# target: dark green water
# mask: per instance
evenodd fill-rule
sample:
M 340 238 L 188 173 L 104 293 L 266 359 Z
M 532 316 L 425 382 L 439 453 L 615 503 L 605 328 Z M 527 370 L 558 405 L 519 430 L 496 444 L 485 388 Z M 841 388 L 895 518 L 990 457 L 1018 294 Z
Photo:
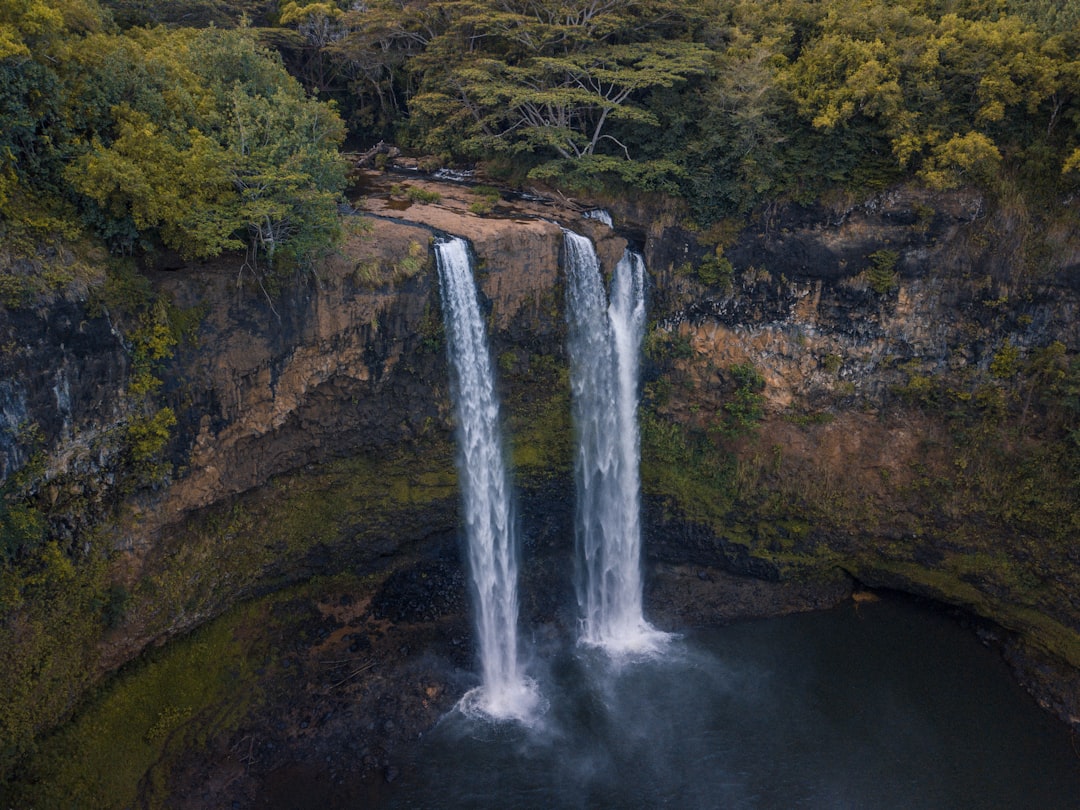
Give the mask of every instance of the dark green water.
M 887 601 L 691 633 L 673 642 L 665 658 L 616 665 L 594 651 L 577 648 L 556 653 L 546 668 L 532 667 L 550 707 L 533 728 L 484 722 L 452 713 L 417 746 L 412 762 L 384 792 L 386 808 L 1010 808 L 1020 810 L 1080 808 L 1080 755 L 1066 726 L 1038 708 L 1013 680 L 998 656 L 947 616 L 900 599 Z

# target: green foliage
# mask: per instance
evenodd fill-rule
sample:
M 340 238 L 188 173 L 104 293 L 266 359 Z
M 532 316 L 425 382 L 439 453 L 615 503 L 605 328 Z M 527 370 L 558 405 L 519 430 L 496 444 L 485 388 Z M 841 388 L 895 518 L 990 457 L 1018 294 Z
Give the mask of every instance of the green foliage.
M 544 162 L 529 171 L 528 178 L 555 182 L 573 189 L 585 191 L 605 191 L 618 193 L 619 188 L 641 191 L 659 191 L 676 194 L 679 189 L 679 180 L 685 176 L 684 169 L 673 161 L 665 159 L 651 160 L 630 160 L 614 156 L 592 154 L 573 159 L 563 158 Z
M 77 697 L 93 678 L 96 656 L 95 643 L 100 631 L 105 569 L 98 539 L 89 534 L 82 539 L 89 550 L 75 562 L 54 540 L 22 551 L 18 564 L 0 566 L 0 607 L 6 620 L 0 625 L 0 649 L 18 652 L 0 657 L 0 680 L 5 686 L 5 708 L 0 714 L 0 781 L 9 774 L 13 765 L 34 745 L 36 737 L 71 712 Z
M 669 498 L 688 519 L 724 531 L 734 498 L 735 459 L 715 446 L 707 434 L 689 429 L 650 410 L 644 410 L 641 415 L 641 472 L 644 492 Z
M 869 255 L 871 264 L 865 271 L 868 284 L 874 292 L 880 295 L 884 295 L 895 287 L 897 283 L 895 268 L 900 255 L 895 250 L 881 249 Z
M 106 629 L 113 629 L 121 624 L 131 600 L 131 593 L 125 585 L 118 583 L 114 583 L 107 588 L 103 597 L 102 620 Z
M 189 257 L 208 257 L 247 246 L 250 265 L 306 266 L 337 238 L 336 205 L 345 182 L 344 165 L 337 153 L 345 128 L 331 107 L 307 97 L 273 54 L 257 45 L 251 31 L 134 29 L 124 34 L 104 33 L 105 25 L 85 23 L 45 42 L 31 42 L 22 58 L 0 59 L 0 121 L 0 221 L 27 228 L 32 194 L 76 200 L 83 219 L 119 253 L 163 244 Z
M 607 186 L 685 195 L 698 222 L 743 215 L 775 198 L 811 202 L 833 188 L 865 192 L 914 176 L 935 189 L 973 183 L 994 190 L 1003 176 L 1017 177 L 1026 194 L 1051 200 L 1080 186 L 1078 36 L 1069 27 L 1077 8 L 1033 0 L 998 3 L 927 4 L 919 0 L 727 0 L 700 5 L 681 0 L 644 0 L 596 5 L 483 0 L 372 0 L 356 10 L 325 2 L 286 2 L 258 36 L 278 46 L 289 69 L 313 92 L 340 103 L 358 139 L 396 138 L 444 159 L 481 159 L 493 174 L 523 183 L 526 175 L 583 191 Z M 0 213 L 18 217 L 31 187 L 59 196 L 79 192 L 83 219 L 121 252 L 162 243 L 194 256 L 209 256 L 245 243 L 255 262 L 284 266 L 309 263 L 336 234 L 332 208 L 344 180 L 332 157 L 342 133 L 333 111 L 305 96 L 248 30 L 129 29 L 124 35 L 105 34 L 104 16 L 90 0 L 25 0 L 5 17 L 0 57 Z M 269 21 L 257 4 L 191 0 L 159 10 L 137 0 L 113 0 L 121 20 L 230 27 L 244 14 Z
M 148 468 L 156 470 L 155 462 L 164 449 L 170 437 L 170 429 L 176 425 L 176 416 L 170 408 L 164 407 L 147 416 L 141 416 L 134 419 L 127 425 L 126 442 L 130 459 L 136 469 L 143 470 Z
M 750 362 L 731 366 L 729 372 L 736 386 L 731 398 L 723 405 L 726 415 L 723 432 L 730 436 L 735 436 L 752 432 L 764 416 L 764 408 L 765 398 L 761 392 L 765 386 L 765 379 Z
M 1005 380 L 1014 376 L 1018 372 L 1020 356 L 1020 349 L 1010 341 L 1006 341 L 990 361 L 989 370 L 992 376 L 998 379 Z
M 240 225 L 227 209 L 233 204 L 233 190 L 226 164 L 226 156 L 213 141 L 200 134 L 186 135 L 177 144 L 145 113 L 121 106 L 116 109 L 117 136 L 107 150 L 99 144 L 69 167 L 66 176 L 73 188 L 96 202 L 104 215 L 116 221 L 130 220 L 137 232 L 146 232 L 156 228 L 165 245 L 176 248 L 189 257 L 204 257 L 243 247 L 244 242 L 234 237 Z
M 550 355 L 533 355 L 526 362 L 503 370 L 507 378 L 516 370 L 524 384 L 516 383 L 523 394 L 507 402 L 512 448 L 512 467 L 517 478 L 564 478 L 571 472 L 574 456 L 573 437 L 574 433 L 570 415 L 568 370 Z
M 97 439 L 91 449 L 97 456 L 97 475 L 109 478 L 112 491 L 102 494 L 104 488 L 74 473 L 47 473 L 44 454 L 39 451 L 40 434 L 33 426 L 24 426 L 17 438 L 29 460 L 5 481 L 0 492 L 0 612 L 6 618 L 0 630 L 0 647 L 20 652 L 0 662 L 0 680 L 8 686 L 9 710 L 0 714 L 0 772 L 6 771 L 40 733 L 64 717 L 95 673 L 96 644 L 103 628 L 117 624 L 125 616 L 131 594 L 117 583 L 106 583 L 107 545 L 94 529 L 107 516 L 116 496 L 158 481 L 171 469 L 162 459 L 176 419 L 171 409 L 160 406 L 157 396 L 166 363 L 183 334 L 191 329 L 191 315 L 177 311 L 165 298 L 156 294 L 131 261 L 116 261 L 87 304 L 91 317 L 107 313 L 129 351 L 130 371 L 125 395 L 127 419 Z
M 430 203 L 437 203 L 441 198 L 441 194 L 437 192 L 415 187 L 407 190 L 407 197 L 411 202 Z
M 919 174 L 930 188 L 941 189 L 956 188 L 966 181 L 986 185 L 996 174 L 1003 159 L 998 148 L 984 133 L 970 132 L 963 136 L 955 135 L 947 141 L 933 146 Z
M 689 262 L 676 269 L 676 273 L 681 276 L 693 278 L 707 287 L 719 287 L 726 290 L 730 288 L 734 274 L 734 269 L 730 261 L 724 256 L 722 246 L 718 246 L 715 254 L 707 256 L 699 262 L 696 266 Z
M 424 528 L 426 506 L 457 502 L 452 446 L 433 434 L 423 444 L 423 454 L 349 459 L 276 480 L 273 486 L 240 502 L 212 508 L 160 539 L 162 563 L 130 586 L 106 580 L 105 538 L 89 532 L 82 537 L 91 547 L 77 556 L 49 541 L 26 553 L 20 566 L 0 566 L 0 649 L 20 651 L 0 658 L 0 683 L 5 684 L 5 710 L 0 712 L 0 781 L 6 782 L 15 764 L 23 759 L 19 806 L 67 806 L 76 798 L 82 807 L 116 806 L 117 797 L 131 796 L 145 770 L 175 744 L 174 754 L 205 743 L 206 735 L 233 722 L 257 696 L 249 689 L 250 661 L 263 659 L 246 644 L 250 634 L 234 636 L 230 624 L 207 627 L 128 668 L 80 711 L 75 722 L 45 740 L 41 734 L 68 716 L 99 670 L 95 657 L 103 629 L 130 619 L 148 636 L 163 636 L 196 620 L 216 616 L 256 587 L 275 588 L 311 568 L 299 565 L 315 546 L 336 556 L 330 570 L 345 570 L 388 537 L 413 537 Z M 231 617 L 260 624 L 268 619 L 259 609 L 235 608 Z M 43 754 L 28 763 L 24 757 L 36 748 Z M 231 683 L 238 692 L 220 691 Z
M 44 473 L 44 459 L 37 447 L 37 440 L 32 437 L 20 437 L 24 451 L 31 454 L 30 459 L 17 471 L 6 479 L 0 487 L 0 563 L 7 565 L 20 558 L 24 558 L 42 545 L 46 538 L 47 523 L 44 515 L 33 499 Z M 11 598 L 12 594 L 0 594 L 0 610 L 5 605 L 5 598 Z
M 510 154 L 534 160 L 533 177 L 587 190 L 594 177 L 686 196 L 700 222 L 741 215 L 777 196 L 808 203 L 834 187 L 866 192 L 914 175 L 936 189 L 974 183 L 993 189 L 996 177 L 1036 160 L 1054 165 L 1049 184 L 1076 185 L 1072 156 L 1080 147 L 1067 122 L 1078 120 L 1076 37 L 1067 26 L 1077 11 L 1036 0 L 1017 0 L 988 10 L 976 3 L 928 4 L 918 0 L 838 0 L 809 4 L 796 0 L 736 0 L 697 5 L 680 0 L 651 0 L 569 8 L 564 15 L 545 3 L 456 0 L 434 3 L 368 3 L 364 12 L 321 12 L 339 37 L 321 50 L 340 76 L 363 76 L 352 85 L 364 98 L 364 120 L 385 122 L 399 117 L 412 144 L 443 155 L 489 160 Z
M 706 286 L 730 286 L 734 270 L 730 261 L 720 253 L 708 257 L 696 268 L 696 275 Z
M 679 27 L 671 13 L 677 4 L 658 0 L 584 8 L 561 15 L 546 6 L 522 2 L 502 4 L 466 1 L 429 6 L 380 4 L 377 14 L 346 18 L 357 27 L 335 51 L 359 65 L 375 57 L 370 50 L 376 46 L 399 55 L 409 33 L 414 47 L 422 43 L 409 65 L 421 78 L 420 91 L 410 97 L 411 127 L 431 150 L 462 154 L 486 151 L 535 152 L 570 160 L 604 153 L 625 157 L 628 149 L 611 130 L 616 126 L 649 127 L 659 119 L 641 103 L 651 90 L 677 84 L 704 71 L 708 50 L 700 44 L 670 34 Z
M 354 283 L 369 287 L 373 287 L 400 282 L 411 278 L 430 266 L 433 258 L 428 245 L 416 240 L 410 240 L 404 255 L 397 254 L 392 261 L 388 259 L 370 258 L 357 262 L 350 276 Z M 347 224 L 362 225 L 362 221 L 346 220 Z M 371 324 L 374 329 L 379 326 L 374 319 Z
M 841 356 L 834 354 L 827 354 L 822 359 L 821 364 L 823 369 L 830 374 L 837 374 L 843 365 L 843 359 Z
M 644 352 L 650 360 L 657 361 L 668 359 L 687 360 L 694 356 L 693 346 L 688 336 L 679 333 L 656 328 L 652 328 L 648 333 L 645 340 Z
M 131 354 L 132 366 L 128 389 L 129 396 L 139 399 L 156 392 L 161 384 L 160 374 L 163 362 L 171 357 L 178 338 L 170 327 L 167 308 L 163 299 L 157 299 L 153 307 L 141 315 L 138 325 L 128 335 L 131 345 Z
M 445 329 L 439 308 L 430 306 L 426 309 L 423 317 L 418 325 L 418 334 L 422 350 L 432 354 L 440 354 L 445 351 Z
M 482 185 L 471 188 L 472 193 L 479 198 L 468 205 L 469 212 L 482 216 L 490 215 L 501 198 L 501 192 L 495 187 Z
M 430 265 L 432 257 L 428 247 L 415 240 L 410 240 L 407 255 L 399 259 L 394 266 L 394 279 L 401 280 L 411 278 Z
M 438 202 L 441 198 L 441 193 L 406 184 L 394 184 L 391 188 L 390 193 L 391 197 L 403 197 L 411 203 L 425 203 L 429 204 Z
M 112 808 L 134 804 L 141 780 L 170 749 L 170 745 L 195 744 L 212 733 L 226 731 L 254 705 L 260 694 L 253 662 L 260 651 L 235 630 L 252 623 L 270 621 L 266 604 L 236 608 L 230 616 L 152 653 L 108 682 L 79 713 L 72 723 L 43 742 L 40 754 L 29 762 L 14 787 L 12 799 L 24 806 L 76 806 L 88 808 Z

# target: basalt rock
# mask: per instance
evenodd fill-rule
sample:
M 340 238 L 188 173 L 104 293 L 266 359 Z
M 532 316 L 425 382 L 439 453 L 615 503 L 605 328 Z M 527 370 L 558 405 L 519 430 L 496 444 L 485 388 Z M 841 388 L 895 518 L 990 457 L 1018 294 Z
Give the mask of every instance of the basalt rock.
M 976 193 L 931 194 L 902 187 L 863 201 L 816 207 L 776 207 L 760 220 L 710 236 L 685 227 L 674 204 L 646 197 L 612 202 L 615 230 L 580 215 L 589 205 L 514 197 L 484 202 L 465 185 L 372 173 L 348 220 L 362 224 L 318 270 L 268 295 L 238 257 L 146 275 L 179 306 L 202 308 L 196 336 L 164 368 L 160 401 L 178 417 L 168 445 L 169 476 L 132 494 L 110 491 L 109 432 L 129 419 L 130 348 L 107 315 L 64 299 L 38 311 L 1 312 L 0 476 L 9 478 L 30 459 L 23 428 L 37 423 L 47 462 L 39 493 L 61 479 L 125 506 L 108 525 L 112 579 L 134 595 L 102 646 L 101 667 L 115 667 L 149 644 L 213 617 L 236 599 L 322 572 L 380 570 L 445 542 L 458 520 L 444 341 L 430 240 L 445 232 L 469 238 L 511 425 L 555 445 L 547 419 L 564 402 L 565 330 L 560 264 L 563 224 L 593 237 L 608 271 L 629 243 L 644 251 L 651 277 L 650 314 L 657 324 L 648 361 L 646 412 L 728 464 L 709 495 L 681 492 L 650 472 L 667 463 L 649 438 L 644 445 L 646 555 L 663 588 L 683 589 L 701 571 L 755 578 L 791 589 L 790 603 L 812 608 L 845 594 L 847 575 L 949 601 L 1001 622 L 1075 676 L 1080 625 L 1075 551 L 1041 542 L 1036 526 L 999 520 L 986 495 L 957 490 L 961 470 L 989 467 L 994 461 L 956 448 L 957 421 L 922 401 L 966 402 L 960 380 L 984 379 L 1006 341 L 1027 356 L 1059 340 L 1068 358 L 1080 351 L 1080 249 L 1065 234 L 1046 235 L 1051 271 L 1034 278 L 1017 270 L 1020 236 Z M 563 555 L 571 543 L 573 508 L 567 452 L 557 469 L 544 469 L 545 453 L 514 451 L 523 457 L 521 518 L 526 553 Z M 430 592 L 421 567 L 386 586 L 387 610 L 433 620 L 458 606 L 459 596 Z M 762 376 L 760 418 L 746 431 L 730 415 L 739 384 L 730 369 L 748 363 Z M 527 612 L 544 622 L 556 616 L 570 586 L 554 596 L 540 574 L 522 586 Z M 703 260 L 720 256 L 730 262 L 732 275 L 714 282 L 695 273 Z M 427 577 L 459 592 L 451 562 L 440 561 Z M 1080 717 L 1064 697 L 1048 704 Z M 798 581 L 825 583 L 797 594 Z

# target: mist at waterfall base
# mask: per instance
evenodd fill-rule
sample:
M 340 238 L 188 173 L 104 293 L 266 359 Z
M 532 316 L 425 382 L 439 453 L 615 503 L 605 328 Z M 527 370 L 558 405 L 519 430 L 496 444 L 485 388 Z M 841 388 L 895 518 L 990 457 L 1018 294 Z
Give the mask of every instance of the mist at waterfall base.
M 620 665 L 597 649 L 569 642 L 538 651 L 549 663 L 536 677 L 551 706 L 539 724 L 493 723 L 451 712 L 418 742 L 393 785 L 382 785 L 373 806 L 392 808 L 711 808 L 989 809 L 1080 808 L 1080 762 L 1064 725 L 1037 706 L 1012 678 L 1000 656 L 944 612 L 900 597 L 878 602 L 692 632 L 667 644 L 665 655 Z
M 509 481 L 500 435 L 499 408 L 485 325 L 479 309 L 467 242 L 455 237 L 435 244 L 451 370 L 451 391 L 457 415 L 458 463 L 464 507 L 469 565 L 472 585 L 482 684 L 464 697 L 461 706 L 467 713 L 477 712 L 499 718 L 529 719 L 538 701 L 533 682 L 524 675 L 518 657 L 517 547 Z

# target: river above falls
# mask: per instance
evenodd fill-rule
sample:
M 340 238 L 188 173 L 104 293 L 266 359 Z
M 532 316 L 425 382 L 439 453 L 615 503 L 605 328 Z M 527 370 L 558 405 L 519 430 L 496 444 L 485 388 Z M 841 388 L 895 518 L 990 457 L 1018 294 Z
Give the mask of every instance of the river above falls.
M 1039 708 L 1012 678 L 999 656 L 946 614 L 905 600 L 889 598 L 827 611 L 690 632 L 673 642 L 663 657 L 615 664 L 600 652 L 581 647 L 557 652 L 536 674 L 550 707 L 531 729 L 514 723 L 491 724 L 451 712 L 418 743 L 392 783 L 379 790 L 375 805 L 388 808 L 1018 808 L 1080 808 L 1080 753 L 1066 726 Z

